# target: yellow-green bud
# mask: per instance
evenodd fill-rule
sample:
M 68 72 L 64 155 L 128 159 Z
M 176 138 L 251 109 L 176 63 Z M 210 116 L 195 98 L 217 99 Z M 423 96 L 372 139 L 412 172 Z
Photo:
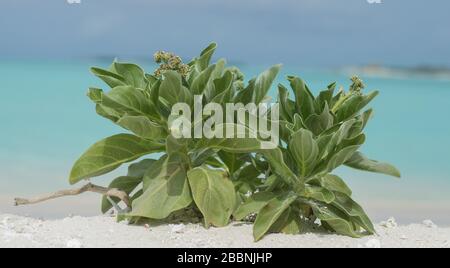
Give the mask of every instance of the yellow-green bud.
M 361 92 L 361 90 L 365 88 L 365 86 L 363 82 L 359 77 L 355 76 L 354 76 L 351 78 L 352 84 L 350 87 L 350 91 L 353 92 L 351 91 L 357 92 Z
M 178 56 L 172 53 L 167 52 L 163 51 L 159 51 L 154 54 L 154 61 L 159 64 L 160 64 L 159 67 L 155 70 L 154 74 L 158 77 L 162 75 L 165 71 L 169 70 L 173 70 L 178 72 L 179 73 L 183 76 L 187 76 L 190 70 L 190 67 L 182 62 L 182 59 Z

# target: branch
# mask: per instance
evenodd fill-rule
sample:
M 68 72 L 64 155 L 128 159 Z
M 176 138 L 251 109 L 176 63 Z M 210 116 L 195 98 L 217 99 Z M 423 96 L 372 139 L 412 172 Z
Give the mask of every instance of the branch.
M 126 204 L 129 209 L 131 206 L 130 199 L 127 193 L 115 188 L 106 188 L 89 183 L 82 187 L 77 189 L 65 190 L 58 191 L 54 193 L 31 199 L 15 198 L 15 206 L 35 204 L 54 199 L 66 196 L 73 196 L 81 194 L 85 192 L 92 192 L 101 194 L 108 197 L 114 197 L 118 198 Z

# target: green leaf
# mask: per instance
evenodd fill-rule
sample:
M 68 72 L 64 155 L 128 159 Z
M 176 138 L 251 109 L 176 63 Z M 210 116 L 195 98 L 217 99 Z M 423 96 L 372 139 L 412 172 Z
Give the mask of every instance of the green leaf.
M 279 126 L 279 132 L 281 141 L 286 142 L 288 142 L 293 132 L 293 131 L 291 128 L 292 124 L 284 120 L 280 120 L 279 122 L 278 120 Z
M 233 217 L 237 220 L 239 221 L 250 215 L 250 214 L 259 212 L 263 207 L 267 205 L 268 202 L 274 198 L 275 198 L 275 195 L 271 192 L 259 192 L 250 196 L 247 200 L 239 206 L 237 210 L 233 213 Z
M 257 105 L 262 102 L 267 95 L 268 90 L 269 91 L 272 84 L 281 68 L 281 65 L 276 65 L 265 71 L 256 77 L 250 80 L 248 86 L 237 94 L 234 99 L 235 103 L 242 103 L 245 105 L 249 103 L 253 103 Z
M 332 156 L 328 162 L 327 167 L 327 172 L 331 172 L 332 171 L 343 164 L 349 159 L 350 159 L 355 152 L 360 148 L 360 145 L 353 145 L 355 146 L 350 146 L 343 149 L 338 152 Z
M 232 87 L 233 79 L 233 74 L 229 71 L 225 71 L 224 75 L 220 78 L 214 80 L 214 87 L 216 91 L 215 94 L 216 94 L 212 100 L 212 102 L 221 103 L 227 103 L 232 101 L 232 97 L 234 93 L 234 88 Z
M 266 173 L 269 168 L 269 165 L 267 161 L 266 161 L 261 153 L 259 153 L 252 156 L 250 157 L 250 161 L 251 161 L 253 166 L 261 173 Z
M 189 154 L 192 164 L 193 167 L 201 166 L 203 164 L 207 161 L 213 159 L 215 159 L 216 153 L 214 150 L 210 149 L 203 149 L 205 150 L 193 151 L 189 152 Z M 223 165 L 222 162 L 221 165 Z
M 274 175 L 271 175 L 265 180 L 263 186 L 260 188 L 262 188 L 266 191 L 271 192 L 271 191 L 275 191 L 284 184 L 282 182 L 283 180 L 276 174 L 272 174 Z
M 346 147 L 360 145 L 364 144 L 366 138 L 365 134 L 360 134 L 358 135 L 353 137 L 349 139 L 344 139 L 341 143 L 337 148 L 339 150 L 340 150 Z
M 301 224 L 300 217 L 297 212 L 296 214 L 293 209 L 288 210 L 288 215 L 280 231 L 281 232 L 285 234 L 289 234 L 293 235 L 298 234 L 302 232 L 302 228 Z
M 124 81 L 126 85 L 133 86 L 133 87 L 142 89 L 146 89 L 147 85 L 147 81 L 145 76 L 145 72 L 137 65 L 129 63 L 121 63 L 115 62 L 113 63 L 115 72 L 125 79 L 124 80 Z
M 335 175 L 328 174 L 321 177 L 320 180 L 321 185 L 331 191 L 340 192 L 349 196 L 353 195 L 351 190 L 341 178 Z
M 214 65 L 211 65 L 201 72 L 193 81 L 190 88 L 193 95 L 201 95 L 204 91 L 207 86 L 211 76 L 216 67 L 215 63 Z
M 228 152 L 235 153 L 245 153 L 256 152 L 262 149 L 262 140 L 252 137 L 249 133 L 256 136 L 256 133 L 248 128 L 247 126 L 236 124 L 225 123 L 215 126 L 215 133 L 222 135 L 223 138 L 219 138 L 203 139 L 199 140 L 196 145 L 196 149 L 212 148 L 224 150 Z M 226 138 L 227 134 L 227 131 L 231 131 L 234 130 L 234 135 L 231 135 L 235 138 Z
M 129 196 L 133 192 L 140 183 L 142 183 L 144 174 L 147 172 L 156 161 L 152 159 L 145 159 L 133 164 L 128 167 L 128 172 L 127 176 L 120 177 L 113 180 L 109 186 L 109 188 L 116 188 L 126 192 Z M 112 208 L 112 204 L 111 204 L 106 196 L 103 196 L 102 201 L 102 213 L 106 213 L 110 209 Z M 142 191 L 139 195 L 139 191 L 130 199 L 133 200 L 142 194 Z M 115 197 L 111 197 L 112 200 L 117 203 L 121 200 Z
M 316 186 L 307 186 L 305 189 L 305 197 L 311 198 L 325 203 L 330 204 L 335 199 L 335 195 L 329 190 L 325 188 Z
M 233 184 L 228 178 L 225 172 L 218 170 L 213 170 L 204 166 L 192 169 L 188 173 L 189 184 L 190 184 L 193 197 L 195 203 L 203 215 L 207 227 L 211 224 L 218 227 L 222 227 L 227 225 L 234 208 L 236 200 L 235 192 Z
M 124 163 L 129 162 L 148 154 L 162 151 L 164 147 L 162 144 L 145 140 L 133 135 L 127 134 L 118 134 L 99 141 L 92 146 L 76 161 L 71 171 L 69 180 L 72 185 L 84 179 L 87 179 L 105 174 L 115 169 Z
M 92 69 L 91 67 L 91 72 L 102 80 L 109 86 L 112 88 L 119 86 L 124 86 L 126 85 L 125 78 L 117 74 L 100 68 L 94 67 Z
M 96 113 L 101 116 L 110 120 L 115 123 L 119 120 L 122 113 L 118 112 L 115 110 L 100 104 L 96 104 Z
M 192 96 L 190 91 L 182 85 L 182 81 L 181 76 L 178 72 L 174 71 L 166 71 L 163 75 L 164 80 L 162 82 L 159 88 L 159 92 L 160 96 L 164 99 L 171 105 L 178 103 L 185 103 L 190 104 L 192 100 Z
M 102 100 L 103 90 L 98 88 L 90 87 L 87 93 L 87 96 L 95 103 L 101 103 Z
M 329 85 L 327 90 L 325 90 L 321 91 L 315 101 L 316 101 L 316 105 L 317 105 L 319 109 L 324 109 L 325 105 L 329 105 L 332 103 L 332 99 L 333 95 L 336 85 L 336 83 L 332 83 L 334 84 Z
M 395 167 L 387 163 L 383 163 L 373 160 L 368 159 L 368 158 L 361 153 L 359 152 L 355 152 L 345 163 L 345 165 L 356 169 L 384 174 L 389 175 L 400 178 L 401 176 L 399 170 Z
M 223 59 L 220 59 L 215 63 L 216 67 L 212 73 L 210 78 L 210 82 L 211 82 L 222 77 L 224 74 L 225 70 L 226 60 L 222 58 Z
M 243 89 L 239 90 L 233 99 L 234 103 L 242 103 L 245 105 L 251 102 L 253 102 L 254 91 L 255 83 L 256 78 L 254 78 L 249 81 L 247 86 Z
M 332 139 L 330 143 L 330 147 L 335 148 L 335 146 L 339 145 L 344 139 L 348 138 L 351 127 L 355 124 L 356 120 L 352 119 L 344 122 L 340 125 L 338 130 L 334 132 Z
M 227 167 L 230 174 L 234 174 L 236 170 L 237 170 L 243 165 L 243 161 L 240 160 L 240 158 L 244 155 L 242 154 L 237 154 L 224 151 L 223 152 L 222 150 L 218 152 L 218 155 L 220 159 Z
M 155 75 L 146 73 L 145 76 L 145 77 L 148 82 L 146 89 L 147 90 L 151 89 L 155 83 L 157 83 L 159 80 Z
M 114 110 L 123 113 L 127 113 L 131 115 L 142 115 L 147 116 L 151 118 L 159 119 L 159 115 L 156 110 L 150 99 L 147 98 L 142 90 L 129 86 L 120 86 L 114 88 L 107 93 L 102 95 L 102 100 L 101 104 Z
M 90 88 L 88 92 L 88 97 L 96 103 L 96 112 L 102 116 L 109 119 L 120 126 L 133 132 L 139 136 L 143 135 L 142 131 L 148 127 L 144 126 L 148 123 L 152 125 L 149 126 L 155 127 L 155 123 L 151 120 L 158 122 L 160 121 L 160 116 L 153 105 L 151 101 L 147 99 L 142 91 L 138 89 L 126 86 L 127 87 L 116 87 L 105 95 L 101 89 Z
M 368 122 L 372 116 L 373 114 L 373 109 L 369 109 L 365 111 L 361 116 L 362 126 L 361 130 L 362 130 L 366 127 Z
M 275 65 L 270 68 L 262 73 L 256 78 L 254 86 L 254 91 L 252 101 L 254 103 L 257 105 L 267 96 L 268 91 L 269 91 L 272 84 L 275 79 L 281 68 L 281 65 Z
M 329 110 L 328 105 L 326 103 L 323 112 L 319 115 L 315 114 L 311 115 L 306 119 L 305 124 L 314 134 L 314 135 L 318 135 L 333 126 L 333 121 L 334 119 Z
M 132 177 L 139 178 L 143 178 L 145 174 L 153 165 L 153 164 L 157 161 L 153 159 L 144 159 L 140 161 L 132 164 L 128 167 L 128 171 L 127 176 Z
M 216 158 L 214 157 L 210 157 L 204 161 L 204 165 L 205 164 L 211 167 L 216 168 L 226 169 L 226 168 L 225 164 L 220 161 Z M 196 167 L 201 165 L 202 164 L 198 164 L 194 166 Z
M 354 137 L 358 135 L 363 131 L 372 115 L 373 111 L 374 110 L 370 109 L 362 113 L 360 116 L 356 117 L 357 120 L 354 125 L 353 125 L 349 131 L 349 137 Z
M 326 222 L 326 224 L 339 234 L 345 235 L 356 238 L 360 238 L 361 234 L 356 231 L 349 217 L 339 210 L 330 205 L 324 204 L 325 205 L 320 204 L 316 204 L 312 203 L 312 208 L 315 216 L 322 221 Z
M 291 100 L 289 99 L 289 95 L 288 91 L 283 85 L 279 84 L 278 87 L 278 98 L 280 105 L 280 113 L 283 119 L 287 120 L 287 121 L 291 122 L 293 118 L 295 110 L 295 103 Z
M 215 88 L 218 94 L 224 92 L 229 89 L 232 85 L 233 79 L 233 75 L 231 71 L 227 70 L 226 70 L 223 75 L 223 76 L 214 80 Z
M 269 231 L 271 233 L 281 233 L 294 235 L 295 234 L 299 234 L 302 230 L 301 226 L 300 217 L 298 213 L 295 213 L 295 210 L 290 207 L 289 208 L 285 210 L 281 216 L 278 219 L 271 227 Z
M 266 159 L 269 163 L 272 170 L 273 168 L 273 172 L 280 176 L 283 180 L 289 184 L 291 184 L 297 181 L 298 180 L 297 176 L 296 176 L 285 162 L 284 157 L 282 151 L 278 148 L 270 150 L 261 150 L 260 152 Z
M 288 146 L 288 150 L 289 150 L 296 161 L 302 177 L 307 177 L 313 169 L 316 163 L 319 152 L 319 148 L 316 141 L 314 140 L 312 132 L 308 130 L 304 129 L 300 129 L 299 131 L 295 132 L 292 136 Z
M 123 112 L 115 110 L 115 109 L 107 107 L 104 105 L 102 105 L 103 93 L 104 92 L 100 89 L 96 88 L 89 88 L 87 95 L 95 104 L 96 102 L 96 110 L 97 114 L 114 122 L 118 122 L 117 121 L 123 114 Z
M 335 206 L 350 216 L 352 220 L 356 222 L 367 231 L 372 234 L 376 233 L 375 229 L 372 223 L 360 205 L 358 204 L 348 196 L 342 193 L 336 192 L 335 195 L 336 197 L 333 203 Z
M 212 55 L 213 55 L 216 48 L 217 48 L 217 44 L 216 43 L 212 43 L 202 51 L 199 58 L 196 61 L 195 65 L 199 72 L 203 71 L 204 70 L 208 67 L 211 60 Z
M 159 106 L 160 88 L 161 84 L 161 80 L 159 78 L 152 86 L 150 89 L 150 96 L 151 100 L 154 105 Z
M 337 146 L 341 144 L 343 140 L 347 138 L 349 134 L 351 127 L 355 124 L 356 120 L 348 120 L 350 121 L 346 121 L 340 125 L 338 129 L 332 133 L 328 133 L 328 131 L 322 134 L 324 140 L 320 140 L 322 138 L 318 138 L 320 143 L 321 147 L 326 144 L 326 145 L 321 152 L 321 157 L 323 158 L 327 157 L 335 151 Z M 328 135 L 332 135 L 330 140 L 328 141 L 328 136 Z M 327 141 L 329 142 L 325 143 Z
M 188 159 L 184 154 L 178 153 L 174 153 L 164 157 L 160 158 L 144 176 L 144 193 L 132 203 L 133 209 L 129 216 L 135 216 L 156 219 L 163 219 L 168 217 L 171 213 L 189 206 L 192 202 L 192 198 L 187 179 Z
M 333 134 L 330 134 L 326 135 L 322 135 L 317 138 L 317 141 L 316 139 L 319 149 L 319 154 L 318 158 L 321 159 L 325 157 L 329 153 L 329 149 L 331 152 L 331 146 L 329 146 L 330 143 L 333 137 Z
M 261 143 L 257 139 L 247 138 L 226 138 L 222 139 L 218 138 L 214 138 L 207 141 L 203 140 L 197 145 L 203 147 L 212 148 L 224 150 L 228 152 L 235 153 L 244 153 L 255 152 L 261 149 Z
M 261 173 L 253 164 L 249 164 L 245 166 L 238 171 L 237 179 L 243 181 L 252 180 L 258 178 L 261 174 Z
M 310 115 L 315 113 L 315 108 L 314 97 L 305 84 L 303 80 L 297 77 L 293 77 L 291 76 L 287 78 L 290 82 L 291 87 L 294 91 L 296 108 L 297 112 L 301 114 L 303 118 L 305 118 Z
M 145 139 L 155 140 L 159 140 L 167 136 L 167 133 L 163 126 L 152 121 L 148 117 L 142 116 L 122 116 L 116 123 L 124 128 L 129 130 L 138 136 Z
M 271 200 L 267 205 L 262 208 L 258 214 L 255 222 L 253 228 L 253 234 L 256 241 L 260 240 L 270 229 L 274 223 L 278 220 L 285 210 L 289 208 L 289 206 L 299 197 L 292 193 L 282 195 Z
M 370 102 L 377 96 L 379 92 L 377 91 L 373 91 L 375 92 L 372 92 L 367 95 L 353 95 L 341 105 L 336 113 L 337 119 L 337 121 L 343 121 L 354 116 L 355 115 Z
M 303 128 L 305 129 L 307 128 L 306 123 L 305 125 L 303 118 L 299 115 L 301 114 L 295 113 L 293 118 L 293 122 L 292 122 L 291 126 L 289 126 L 293 132 L 295 132 Z

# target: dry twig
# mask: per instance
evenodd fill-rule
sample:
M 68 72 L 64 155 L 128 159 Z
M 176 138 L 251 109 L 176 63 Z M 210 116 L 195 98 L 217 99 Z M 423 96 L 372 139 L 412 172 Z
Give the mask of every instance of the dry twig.
M 53 193 L 39 197 L 30 199 L 19 198 L 15 198 L 15 206 L 35 204 L 54 199 L 66 196 L 72 196 L 81 194 L 85 192 L 92 192 L 101 194 L 108 197 L 114 197 L 118 198 L 125 203 L 127 207 L 131 207 L 130 199 L 127 193 L 115 188 L 106 188 L 89 183 L 82 187 L 77 189 L 63 190 Z

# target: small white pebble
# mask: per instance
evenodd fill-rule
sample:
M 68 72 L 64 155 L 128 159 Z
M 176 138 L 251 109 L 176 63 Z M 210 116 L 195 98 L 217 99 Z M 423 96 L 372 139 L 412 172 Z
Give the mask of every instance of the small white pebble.
M 381 222 L 380 225 L 381 226 L 389 229 L 393 228 L 397 228 L 398 226 L 397 222 L 396 222 L 395 218 L 392 217 L 390 218 L 386 221 Z
M 82 244 L 79 240 L 75 239 L 71 239 L 67 241 L 66 246 L 68 248 L 82 248 Z
M 21 226 L 14 226 L 12 229 L 18 234 L 26 233 L 25 232 L 25 227 Z
M 169 238 L 169 239 L 174 240 L 176 240 L 180 238 L 179 236 L 175 235 L 171 235 Z
M 185 225 L 181 224 L 176 224 L 178 225 L 169 225 L 171 228 L 171 232 L 174 233 L 183 233 L 185 228 Z
M 407 236 L 403 235 L 399 238 L 402 240 L 406 240 L 409 238 Z
M 144 228 L 146 229 L 150 229 L 150 225 L 148 224 L 144 224 Z
M 424 223 L 422 224 L 429 228 L 437 228 L 437 224 L 436 226 L 431 220 L 425 220 L 421 223 Z
M 372 239 L 368 241 L 365 245 L 366 248 L 381 248 L 381 242 L 377 239 Z

